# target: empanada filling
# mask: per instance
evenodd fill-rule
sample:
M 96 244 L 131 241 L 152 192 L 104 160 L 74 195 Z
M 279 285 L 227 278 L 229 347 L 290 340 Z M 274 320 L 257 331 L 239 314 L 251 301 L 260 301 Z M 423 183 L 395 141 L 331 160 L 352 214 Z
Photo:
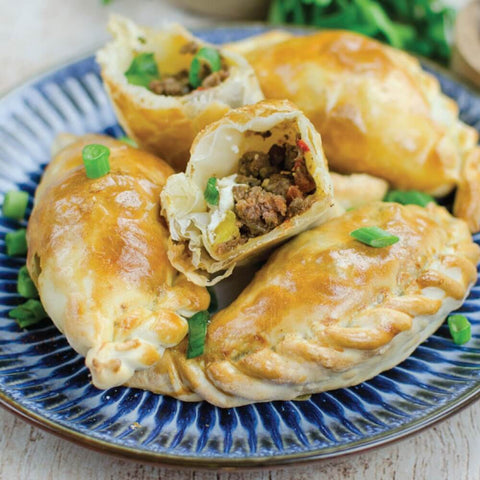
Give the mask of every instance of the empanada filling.
M 142 82 L 149 90 L 158 95 L 175 96 L 181 96 L 186 95 L 195 90 L 205 89 L 217 86 L 229 76 L 229 68 L 225 60 L 217 49 L 209 47 L 201 47 L 193 40 L 182 45 L 179 51 L 180 58 L 176 63 L 184 64 L 186 66 L 175 73 L 169 74 L 164 73 L 159 65 L 153 65 L 146 75 L 148 80 Z M 134 82 L 138 79 L 133 77 L 133 83 L 129 74 L 136 59 L 125 73 L 130 83 L 139 84 Z
M 218 225 L 215 230 L 215 248 L 218 254 L 223 254 L 237 246 L 246 242 L 250 239 L 267 233 L 280 225 L 286 220 L 307 210 L 312 203 L 312 195 L 316 190 L 316 185 L 306 166 L 305 155 L 309 154 L 309 149 L 305 142 L 297 136 L 296 138 L 290 138 L 278 143 L 274 143 L 267 151 L 249 150 L 243 153 L 238 162 L 238 173 L 233 176 L 234 185 L 231 189 L 233 196 L 233 208 Z

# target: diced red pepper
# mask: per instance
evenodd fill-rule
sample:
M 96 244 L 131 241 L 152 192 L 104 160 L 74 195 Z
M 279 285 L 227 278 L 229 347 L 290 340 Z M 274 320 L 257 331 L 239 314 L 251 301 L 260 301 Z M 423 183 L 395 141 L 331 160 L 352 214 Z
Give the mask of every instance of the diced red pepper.
M 309 152 L 310 150 L 309 146 L 306 143 L 306 142 L 301 139 L 300 139 L 296 141 L 298 147 L 304 152 Z

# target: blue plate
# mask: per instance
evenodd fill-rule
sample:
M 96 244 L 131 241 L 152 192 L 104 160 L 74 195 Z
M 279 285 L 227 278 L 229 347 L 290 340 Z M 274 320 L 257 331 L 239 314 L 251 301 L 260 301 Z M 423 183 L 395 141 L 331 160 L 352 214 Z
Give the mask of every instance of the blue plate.
M 18 228 L 18 223 L 0 218 L 0 402 L 25 418 L 64 437 L 90 447 L 138 459 L 185 466 L 220 467 L 241 467 L 293 463 L 342 455 L 381 445 L 417 431 L 449 415 L 478 397 L 480 390 L 480 284 L 476 285 L 461 310 L 471 321 L 473 338 L 466 346 L 455 346 L 449 336 L 448 328 L 444 325 L 399 366 L 355 387 L 314 395 L 307 401 L 266 403 L 222 410 L 205 403 L 186 403 L 140 390 L 121 387 L 101 392 L 91 384 L 83 358 L 76 354 L 49 320 L 23 331 L 8 316 L 8 311 L 23 300 L 16 294 L 16 280 L 18 269 L 26 260 L 5 256 L 5 233 Z M 20 189 L 28 191 L 31 200 L 43 169 L 49 160 L 49 149 L 55 134 L 66 131 L 75 133 L 102 132 L 117 136 L 122 134 L 107 98 L 93 57 L 88 57 L 63 67 L 15 90 L 0 102 L 0 199 L 7 190 Z M 438 77 L 445 92 L 459 103 L 462 118 L 466 123 L 480 127 L 480 96 L 433 68 L 432 72 Z M 200 37 L 214 43 L 236 40 L 262 31 L 264 27 L 220 28 L 199 32 Z

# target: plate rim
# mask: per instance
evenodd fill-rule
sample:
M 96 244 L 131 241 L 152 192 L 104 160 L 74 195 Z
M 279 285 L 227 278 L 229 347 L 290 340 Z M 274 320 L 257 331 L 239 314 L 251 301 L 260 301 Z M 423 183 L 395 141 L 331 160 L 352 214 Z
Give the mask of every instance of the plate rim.
M 0 407 L 28 423 L 60 438 L 99 453 L 104 453 L 130 461 L 139 461 L 166 467 L 179 467 L 186 470 L 196 469 L 207 470 L 240 470 L 268 468 L 286 466 L 295 464 L 302 465 L 342 458 L 366 452 L 389 445 L 422 432 L 428 428 L 446 420 L 471 405 L 480 398 L 480 380 L 467 390 L 453 403 L 448 403 L 440 409 L 410 423 L 407 427 L 401 426 L 373 436 L 371 440 L 361 439 L 343 446 L 347 451 L 333 447 L 276 455 L 233 457 L 204 457 L 187 455 L 177 456 L 168 453 L 139 450 L 132 446 L 116 444 L 87 434 L 56 422 L 31 410 L 17 401 L 0 388 Z M 23 90 L 33 86 L 47 77 L 76 64 L 94 59 L 97 50 L 90 49 L 29 76 L 16 86 L 0 93 L 0 109 Z M 287 29 L 291 31 L 319 31 L 314 27 L 283 24 L 273 25 L 263 22 L 211 22 L 213 23 L 190 29 L 193 34 L 231 28 L 244 29 Z M 447 78 L 458 83 L 472 95 L 480 96 L 480 89 L 439 63 L 417 55 L 421 62 Z

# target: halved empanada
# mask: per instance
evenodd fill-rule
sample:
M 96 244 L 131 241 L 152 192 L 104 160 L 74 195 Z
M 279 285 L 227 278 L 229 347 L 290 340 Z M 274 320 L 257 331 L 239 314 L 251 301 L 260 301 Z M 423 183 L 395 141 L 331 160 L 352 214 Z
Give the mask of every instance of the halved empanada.
M 320 137 L 306 117 L 288 101 L 266 101 L 231 111 L 220 120 L 206 127 L 195 139 L 186 172 L 170 176 L 162 193 L 162 212 L 168 221 L 170 232 L 169 257 L 175 267 L 184 273 L 192 281 L 200 285 L 211 285 L 230 274 L 236 264 L 252 259 L 269 248 L 317 223 L 324 221 L 338 212 L 334 207 L 332 187 Z
M 86 363 L 92 374 L 92 381 L 99 389 L 124 384 L 136 371 L 150 367 L 160 359 L 165 348 L 175 345 L 188 333 L 186 317 L 208 307 L 209 297 L 207 290 L 190 283 L 170 265 L 167 256 L 168 232 L 160 216 L 159 194 L 172 170 L 165 162 L 149 154 L 108 137 L 96 135 L 87 135 L 63 147 L 49 164 L 36 192 L 35 203 L 28 225 L 28 250 L 27 267 L 38 289 L 44 308 L 75 350 L 86 357 Z M 93 143 L 105 145 L 110 149 L 110 173 L 95 180 L 87 178 L 82 161 L 82 147 Z
M 188 83 L 188 72 L 196 48 L 207 45 L 178 25 L 171 25 L 157 31 L 146 27 L 141 27 L 126 19 L 114 15 L 109 24 L 109 28 L 115 39 L 98 52 L 97 60 L 101 67 L 102 77 L 120 123 L 127 133 L 141 147 L 162 157 L 178 171 L 184 169 L 189 157 L 189 149 L 196 134 L 206 125 L 218 119 L 231 108 L 257 102 L 263 98 L 253 70 L 242 56 L 231 52 L 219 50 L 223 64 L 222 71 L 223 75 L 218 78 L 211 77 L 204 86 L 191 90 Z M 160 81 L 150 85 L 152 89 L 128 83 L 125 74 L 134 58 L 140 53 L 153 53 L 160 75 Z M 186 93 L 181 92 L 186 86 Z
M 388 203 L 375 202 L 347 213 L 299 236 L 275 252 L 251 283 L 232 304 L 214 316 L 208 328 L 204 355 L 187 361 L 185 354 L 186 341 L 174 348 L 153 368 L 139 373 L 132 380 L 134 385 L 187 400 L 204 399 L 223 408 L 255 402 L 293 399 L 302 395 L 358 384 L 398 364 L 439 327 L 447 315 L 461 305 L 477 277 L 476 265 L 480 256 L 480 248 L 473 242 L 465 222 L 453 217 L 443 208 L 431 203 L 425 208 Z M 350 236 L 351 231 L 366 226 L 377 226 L 399 237 L 399 241 L 389 247 L 375 248 L 362 244 Z
M 253 66 L 266 98 L 286 98 L 297 104 L 320 132 L 330 168 L 341 173 L 366 173 L 386 179 L 393 187 L 406 190 L 415 189 L 441 197 L 457 186 L 459 198 L 454 213 L 468 222 L 471 232 L 480 229 L 480 196 L 473 193 L 480 190 L 480 152 L 471 155 L 478 141 L 478 133 L 458 119 L 458 105 L 440 91 L 439 81 L 422 69 L 418 60 L 408 54 L 353 32 L 341 31 L 324 31 L 307 36 L 284 38 L 280 35 L 267 34 L 265 47 L 262 35 L 230 46 L 234 50 L 241 52 Z

